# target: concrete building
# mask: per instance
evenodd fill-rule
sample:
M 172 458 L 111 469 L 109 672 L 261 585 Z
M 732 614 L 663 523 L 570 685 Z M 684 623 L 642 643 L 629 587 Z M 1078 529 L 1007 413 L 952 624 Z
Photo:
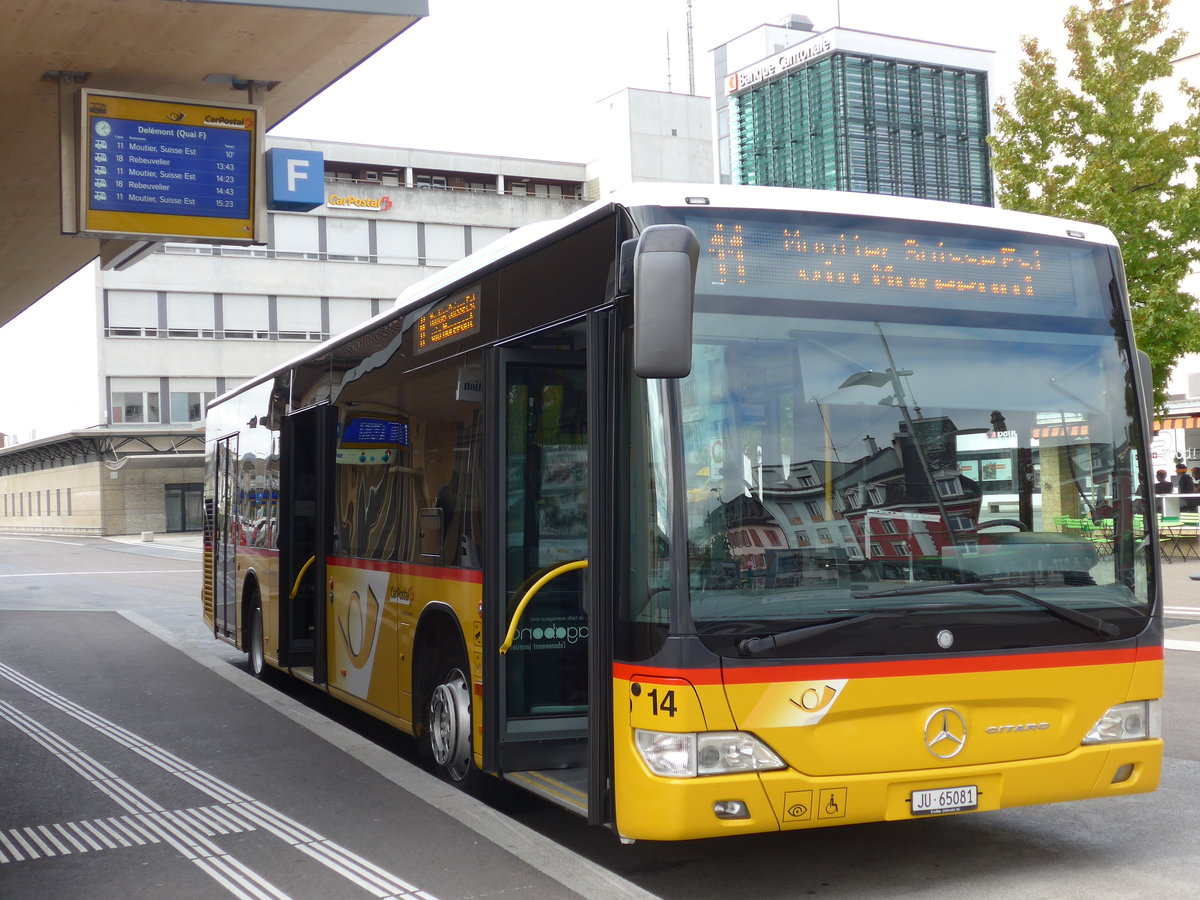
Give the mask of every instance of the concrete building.
M 722 181 L 891 194 L 983 205 L 993 204 L 992 176 L 986 140 L 989 128 L 989 77 L 993 52 L 841 28 L 814 32 L 807 17 L 791 16 L 780 26 L 763 25 L 715 50 L 718 79 L 717 126 Z M 770 47 L 760 58 L 747 58 Z
M 588 165 L 588 192 L 598 197 L 609 189 L 633 182 L 711 182 L 713 175 L 713 148 L 710 99 L 702 96 L 627 88 L 597 102 L 597 158 Z
M 271 138 L 267 146 L 323 152 L 325 163 L 325 203 L 309 212 L 270 212 L 266 246 L 232 246 L 171 242 L 124 271 L 96 271 L 94 296 L 98 371 L 80 373 L 80 390 L 95 392 L 95 415 L 68 433 L 11 445 L 0 452 L 0 531 L 112 534 L 197 530 L 200 526 L 204 406 L 212 397 L 381 311 L 407 286 L 522 225 L 568 215 L 584 203 L 585 168 L 582 164 Z

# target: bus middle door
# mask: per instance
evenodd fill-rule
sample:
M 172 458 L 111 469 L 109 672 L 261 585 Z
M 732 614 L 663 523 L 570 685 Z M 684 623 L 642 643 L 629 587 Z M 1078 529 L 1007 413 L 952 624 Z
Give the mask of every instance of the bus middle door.
M 588 497 L 587 362 L 581 330 L 540 336 L 537 345 L 556 349 L 506 348 L 497 351 L 492 407 L 498 466 L 492 492 L 495 503 L 491 527 L 500 534 L 490 544 L 492 556 L 485 592 L 492 615 L 485 614 L 489 649 L 484 681 L 500 688 L 487 693 L 485 732 L 493 743 L 490 764 L 510 779 L 581 813 L 587 809 L 588 721 L 588 618 L 585 605 L 586 571 L 581 567 L 588 556 Z M 544 583 L 521 611 L 516 607 L 531 588 L 544 577 Z M 552 786 L 528 773 L 553 773 Z M 511 633 L 508 649 L 496 651 Z

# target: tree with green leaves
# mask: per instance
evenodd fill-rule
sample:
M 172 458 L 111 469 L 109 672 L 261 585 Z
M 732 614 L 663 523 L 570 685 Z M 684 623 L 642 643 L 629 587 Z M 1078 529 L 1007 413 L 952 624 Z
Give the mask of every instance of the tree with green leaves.
M 1182 82 L 1177 87 L 1169 81 L 1184 34 L 1168 31 L 1169 0 L 1088 0 L 1087 7 L 1072 6 L 1064 21 L 1068 50 L 1074 61 L 1068 78 L 1060 81 L 1057 60 L 1033 38 L 1023 38 L 1020 74 L 1011 102 L 1002 97 L 994 108 L 995 126 L 991 142 L 1001 207 L 1094 222 L 1108 227 L 1121 242 L 1137 343 L 1152 360 L 1156 402 L 1162 406 L 1171 369 L 1183 353 L 1200 351 L 1200 315 L 1193 308 L 1197 298 L 1181 290 L 1181 282 L 1200 258 L 1200 91 Z M 1161 85 L 1181 93 L 1188 111 L 1183 121 L 1163 123 Z

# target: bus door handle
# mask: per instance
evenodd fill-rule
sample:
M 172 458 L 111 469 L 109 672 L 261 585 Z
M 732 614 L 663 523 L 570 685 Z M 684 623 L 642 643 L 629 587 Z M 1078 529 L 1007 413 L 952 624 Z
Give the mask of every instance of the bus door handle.
M 288 598 L 290 600 L 294 600 L 298 593 L 302 579 L 307 572 L 316 561 L 316 556 L 314 555 L 307 560 L 300 570 L 296 577 L 295 581 Z
M 584 559 L 565 563 L 551 570 L 539 578 L 526 592 L 518 604 L 507 632 L 506 637 L 499 650 L 500 655 L 506 655 L 515 639 L 520 620 L 526 608 L 540 589 L 552 580 L 567 572 L 588 568 L 588 561 Z

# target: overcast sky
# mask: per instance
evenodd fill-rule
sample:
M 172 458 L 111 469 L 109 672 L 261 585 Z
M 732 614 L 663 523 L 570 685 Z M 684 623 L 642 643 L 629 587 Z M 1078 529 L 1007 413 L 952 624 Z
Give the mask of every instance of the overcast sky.
M 595 158 L 592 112 L 596 102 L 626 87 L 683 92 L 688 89 L 687 0 L 607 0 L 595 4 L 572 0 L 430 0 L 430 15 L 275 128 L 274 134 L 306 138 L 580 162 Z M 1020 36 L 1036 35 L 1062 56 L 1063 20 L 1072 0 L 811 0 L 692 0 L 695 93 L 713 96 L 713 48 L 762 24 L 777 24 L 791 12 L 809 16 L 818 31 L 837 26 L 996 51 L 992 97 L 1009 96 L 1017 73 Z M 96 362 L 93 279 L 84 271 L 0 331 L 0 430 L 29 440 L 31 428 L 42 437 L 103 420 L 95 385 Z M 1172 25 L 1192 30 L 1200 44 L 1200 0 L 1175 0 Z M 37 392 L 16 387 L 36 381 Z
M 687 0 L 609 0 L 595 4 L 569 0 L 430 0 L 430 15 L 274 130 L 277 134 L 409 147 L 586 162 L 594 157 L 590 115 L 596 102 L 626 87 L 681 91 L 688 89 Z M 1052 42 L 1058 37 L 1069 0 L 1011 0 L 1002 4 L 968 0 L 692 0 L 692 18 L 696 94 L 713 96 L 712 48 L 764 23 L 778 24 L 789 13 L 807 14 L 819 31 L 841 23 L 844 27 L 992 50 L 997 52 L 997 94 L 1007 94 L 1016 72 L 1020 35 L 1037 34 Z M 1200 5 L 1194 0 L 1181 0 L 1179 8 Z

